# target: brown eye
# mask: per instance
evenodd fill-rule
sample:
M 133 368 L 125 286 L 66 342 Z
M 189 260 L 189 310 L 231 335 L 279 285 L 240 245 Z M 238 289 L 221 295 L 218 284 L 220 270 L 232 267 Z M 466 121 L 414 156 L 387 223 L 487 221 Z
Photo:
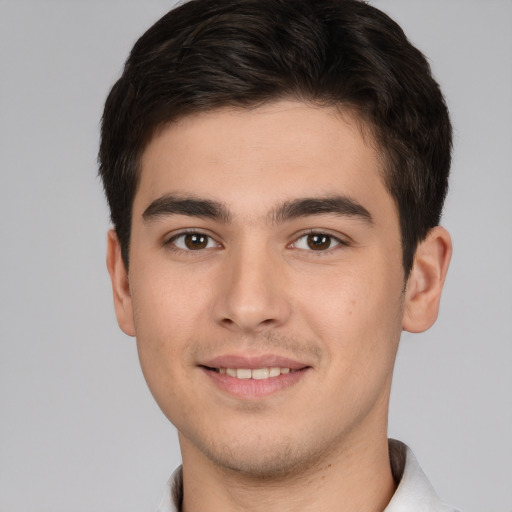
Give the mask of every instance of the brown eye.
M 320 251 L 330 249 L 332 241 L 332 237 L 324 234 L 312 234 L 307 236 L 307 244 L 309 248 L 316 251 Z
M 206 248 L 208 244 L 208 239 L 205 235 L 199 234 L 188 234 L 184 236 L 184 242 L 187 248 L 191 250 L 195 250 L 202 249 Z
M 197 251 L 207 249 L 215 248 L 220 246 L 211 237 L 201 233 L 183 233 L 172 238 L 169 243 L 175 246 L 176 248 L 187 251 Z
M 327 251 L 342 245 L 346 245 L 342 240 L 330 234 L 319 232 L 306 234 L 299 237 L 291 246 L 295 249 L 299 249 L 305 251 L 313 251 L 318 252 Z

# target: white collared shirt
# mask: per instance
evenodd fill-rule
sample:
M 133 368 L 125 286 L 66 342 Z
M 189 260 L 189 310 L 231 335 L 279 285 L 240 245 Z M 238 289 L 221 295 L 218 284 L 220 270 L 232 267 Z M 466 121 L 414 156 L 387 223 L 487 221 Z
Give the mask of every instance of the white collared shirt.
M 390 459 L 394 478 L 399 484 L 390 502 L 383 512 L 458 512 L 456 509 L 445 504 L 438 497 L 427 478 L 421 469 L 413 453 L 405 444 L 395 440 L 389 440 Z M 180 466 L 168 481 L 161 503 L 155 512 L 180 512 L 180 506 L 182 495 L 182 475 Z

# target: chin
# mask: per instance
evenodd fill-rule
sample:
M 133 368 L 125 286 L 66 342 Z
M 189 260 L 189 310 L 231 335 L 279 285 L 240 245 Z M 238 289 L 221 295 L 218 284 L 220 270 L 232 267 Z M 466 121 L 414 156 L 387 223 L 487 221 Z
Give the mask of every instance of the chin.
M 212 461 L 229 472 L 237 473 L 241 477 L 245 476 L 252 479 L 273 480 L 284 478 L 292 474 L 296 474 L 298 469 L 304 469 L 304 464 L 307 460 L 307 457 L 302 457 L 288 446 L 281 446 L 276 449 L 273 449 L 271 453 L 262 453 L 261 450 L 256 450 L 251 453 L 247 449 L 242 453 L 231 453 L 229 458 L 226 453 L 220 454 Z M 214 454 L 209 458 L 213 459 Z
M 315 450 L 307 449 L 305 445 L 290 439 L 280 439 L 279 442 L 271 441 L 263 447 L 261 437 L 253 443 L 247 438 L 234 444 L 232 439 L 222 445 L 216 444 L 212 446 L 203 446 L 201 451 L 214 465 L 236 475 L 241 478 L 268 480 L 276 481 L 303 472 L 315 465 L 322 457 L 321 450 Z

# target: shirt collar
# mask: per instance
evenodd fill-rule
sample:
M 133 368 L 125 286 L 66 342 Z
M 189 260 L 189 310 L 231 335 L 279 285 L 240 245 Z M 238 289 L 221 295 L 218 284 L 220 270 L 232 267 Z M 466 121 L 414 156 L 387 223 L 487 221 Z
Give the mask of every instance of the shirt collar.
M 393 475 L 398 485 L 397 489 L 390 502 L 383 512 L 421 512 L 457 512 L 457 510 L 441 502 L 419 465 L 413 453 L 405 444 L 395 440 L 389 440 L 390 461 Z M 181 465 L 173 474 L 167 483 L 161 502 L 156 512 L 180 512 L 183 494 L 183 486 Z
M 389 440 L 389 445 L 390 461 L 394 478 L 398 482 L 398 486 L 390 502 L 383 512 L 410 512 L 412 509 L 415 512 L 457 512 L 457 510 L 443 503 L 439 498 L 419 465 L 417 460 L 410 448 L 400 441 L 393 440 Z

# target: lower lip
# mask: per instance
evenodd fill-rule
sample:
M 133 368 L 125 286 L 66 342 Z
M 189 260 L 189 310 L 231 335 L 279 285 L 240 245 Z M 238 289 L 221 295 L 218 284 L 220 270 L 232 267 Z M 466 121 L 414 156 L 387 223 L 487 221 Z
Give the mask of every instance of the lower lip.
M 203 372 L 211 379 L 218 388 L 238 398 L 247 399 L 254 399 L 266 397 L 292 386 L 304 378 L 307 372 L 308 368 L 306 368 L 266 379 L 240 379 L 223 374 L 202 367 Z

